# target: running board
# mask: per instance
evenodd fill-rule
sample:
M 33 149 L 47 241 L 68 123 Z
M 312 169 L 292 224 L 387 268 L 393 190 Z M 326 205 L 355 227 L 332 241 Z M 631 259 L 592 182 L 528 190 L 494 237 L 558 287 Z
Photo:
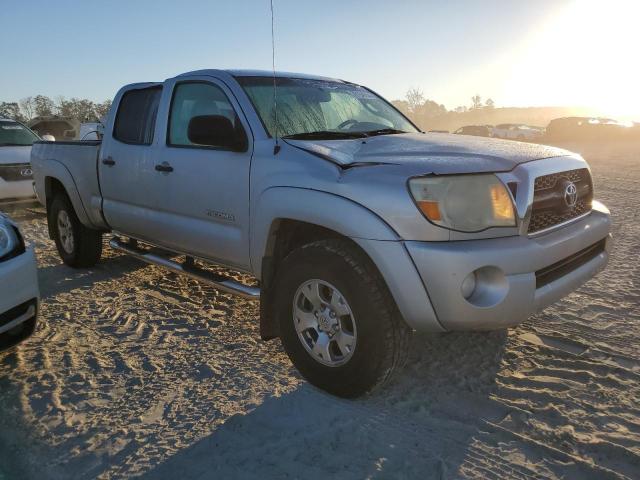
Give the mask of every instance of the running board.
M 163 267 L 174 272 L 185 275 L 213 286 L 217 289 L 251 300 L 260 300 L 260 288 L 246 285 L 229 278 L 195 267 L 192 262 L 179 263 L 155 254 L 147 250 L 140 248 L 134 244 L 129 244 L 116 237 L 110 240 L 109 244 L 111 248 L 125 253 L 145 262 Z

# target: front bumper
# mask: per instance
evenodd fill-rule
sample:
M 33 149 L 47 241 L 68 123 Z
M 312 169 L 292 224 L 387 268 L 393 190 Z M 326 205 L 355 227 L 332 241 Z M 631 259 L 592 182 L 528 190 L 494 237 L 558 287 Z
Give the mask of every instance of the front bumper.
M 35 197 L 33 185 L 33 180 L 6 181 L 0 177 L 0 200 L 13 199 L 31 198 Z
M 13 258 L 0 262 L 0 350 L 10 347 L 27 337 L 35 328 L 37 317 L 39 294 L 36 259 L 33 247 L 28 247 L 24 253 Z
M 448 330 L 485 330 L 505 328 L 520 323 L 531 315 L 563 297 L 583 284 L 606 266 L 611 246 L 610 237 L 610 217 L 606 208 L 602 207 L 579 221 L 537 237 L 516 236 L 491 239 L 448 242 L 404 242 L 425 285 L 439 322 Z M 604 248 L 576 263 L 576 267 L 557 270 L 562 274 L 541 282 L 541 273 L 548 267 L 560 263 L 576 254 L 604 240 Z M 476 272 L 476 288 L 467 299 L 463 294 L 463 282 L 472 272 Z

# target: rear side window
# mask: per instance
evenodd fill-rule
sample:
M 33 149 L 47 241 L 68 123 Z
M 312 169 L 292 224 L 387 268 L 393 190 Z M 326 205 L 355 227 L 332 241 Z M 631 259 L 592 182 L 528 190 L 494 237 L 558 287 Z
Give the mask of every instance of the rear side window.
M 126 143 L 147 145 L 152 144 L 156 119 L 161 93 L 161 87 L 151 88 L 132 90 L 125 93 L 122 98 L 119 105 L 114 127 L 113 137 L 118 140 Z

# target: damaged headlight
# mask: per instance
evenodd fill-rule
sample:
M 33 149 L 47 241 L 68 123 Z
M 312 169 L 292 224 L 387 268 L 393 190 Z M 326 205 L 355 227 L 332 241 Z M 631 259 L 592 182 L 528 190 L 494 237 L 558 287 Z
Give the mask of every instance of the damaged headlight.
M 409 189 L 418 207 L 427 219 L 437 225 L 450 229 L 465 232 L 476 232 L 492 227 L 516 227 L 515 209 L 511 195 L 503 183 L 494 174 L 475 174 L 473 175 L 457 175 L 417 177 L 409 180 Z

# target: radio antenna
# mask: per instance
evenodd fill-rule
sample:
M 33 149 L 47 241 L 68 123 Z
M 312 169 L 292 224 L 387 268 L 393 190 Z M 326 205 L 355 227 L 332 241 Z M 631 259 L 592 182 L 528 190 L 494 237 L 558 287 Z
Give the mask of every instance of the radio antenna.
M 274 155 L 278 153 L 280 149 L 280 146 L 278 140 L 278 126 L 277 103 L 277 90 L 276 81 L 275 58 L 275 44 L 274 21 L 274 13 L 273 0 L 270 0 L 271 20 L 271 32 L 272 54 L 273 89 L 274 118 L 275 125 L 274 128 L 275 145 L 274 146 Z

